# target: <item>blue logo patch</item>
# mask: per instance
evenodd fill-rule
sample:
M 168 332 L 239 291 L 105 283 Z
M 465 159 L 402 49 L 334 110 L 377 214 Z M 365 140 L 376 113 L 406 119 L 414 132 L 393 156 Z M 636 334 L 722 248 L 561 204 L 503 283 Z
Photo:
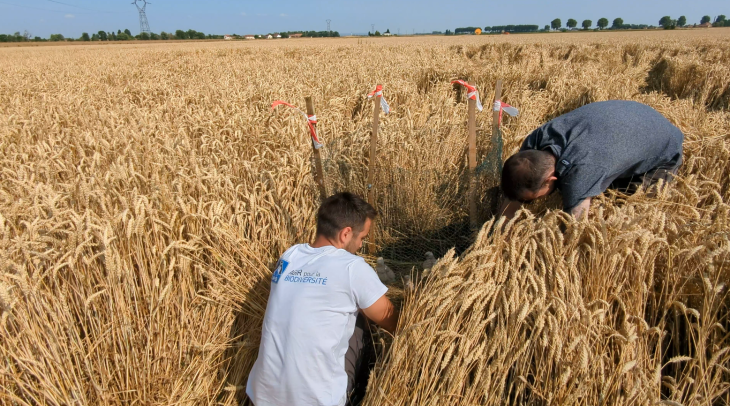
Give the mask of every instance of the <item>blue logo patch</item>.
M 277 264 L 276 268 L 273 273 L 272 278 L 272 283 L 278 283 L 281 276 L 285 271 L 287 267 L 289 264 L 287 261 L 280 259 Z

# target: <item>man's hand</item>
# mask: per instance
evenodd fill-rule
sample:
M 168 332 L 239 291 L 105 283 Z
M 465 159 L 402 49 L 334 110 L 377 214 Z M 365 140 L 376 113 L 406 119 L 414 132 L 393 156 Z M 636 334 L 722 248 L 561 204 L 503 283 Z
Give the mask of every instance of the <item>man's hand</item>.
M 508 221 L 513 218 L 518 210 L 522 207 L 522 204 L 518 202 L 509 200 L 510 199 L 505 198 L 499 210 L 499 215 L 506 217 Z
M 384 295 L 372 305 L 366 309 L 362 309 L 362 311 L 366 317 L 380 326 L 392 334 L 395 332 L 397 326 L 399 315 L 398 311 L 394 307 L 390 300 Z
M 591 198 L 587 198 L 582 201 L 576 206 L 570 209 L 570 214 L 574 216 L 576 220 L 581 220 L 584 216 L 588 214 L 589 208 L 590 208 Z

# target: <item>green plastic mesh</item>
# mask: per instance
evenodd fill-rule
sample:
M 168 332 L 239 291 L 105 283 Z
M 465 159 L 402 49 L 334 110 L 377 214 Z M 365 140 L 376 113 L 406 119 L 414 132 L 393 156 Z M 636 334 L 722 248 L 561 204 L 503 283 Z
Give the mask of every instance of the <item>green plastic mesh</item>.
M 470 246 L 476 231 L 470 226 L 468 197 L 469 175 L 465 162 L 457 170 L 400 168 L 397 158 L 390 163 L 382 163 L 375 168 L 374 186 L 374 204 L 380 215 L 369 239 L 367 254 L 373 257 L 384 257 L 390 267 L 408 270 L 414 266 L 419 267 L 425 259 L 426 252 L 432 252 L 437 259 L 453 247 L 459 252 Z M 361 156 L 354 156 L 346 140 L 340 139 L 326 144 L 321 150 L 322 162 L 327 193 L 332 194 L 344 191 L 353 192 L 365 198 L 367 194 L 368 162 L 366 150 Z M 503 145 L 501 135 L 497 133 L 489 136 L 475 172 L 479 212 L 478 225 L 490 219 L 496 211 L 499 200 L 498 186 L 502 167 L 502 151 Z

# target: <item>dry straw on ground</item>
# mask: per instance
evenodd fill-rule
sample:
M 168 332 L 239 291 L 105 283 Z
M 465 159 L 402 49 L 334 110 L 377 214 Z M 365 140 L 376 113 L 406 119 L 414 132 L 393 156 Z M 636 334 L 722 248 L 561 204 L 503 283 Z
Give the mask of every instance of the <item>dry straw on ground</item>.
M 404 39 L 175 44 L 1 49 L 0 91 L 0 402 L 6 404 L 236 404 L 242 399 L 246 376 L 255 358 L 268 291 L 269 265 L 288 245 L 311 238 L 316 199 L 309 167 L 309 149 L 301 116 L 269 110 L 270 101 L 281 98 L 301 105 L 306 95 L 314 96 L 322 137 L 333 146 L 327 158 L 346 163 L 347 171 L 330 180 L 363 193 L 370 120 L 366 94 L 381 82 L 394 112 L 382 120 L 381 166 L 387 170 L 421 174 L 379 190 L 379 201 L 386 211 L 378 231 L 383 237 L 399 227 L 424 234 L 464 215 L 457 183 L 464 166 L 465 106 L 447 81 L 456 77 L 475 81 L 488 101 L 496 79 L 505 79 L 505 101 L 522 109 L 521 117 L 506 122 L 504 157 L 515 151 L 524 135 L 544 121 L 592 101 L 629 98 L 654 106 L 686 133 L 685 164 L 677 184 L 653 197 L 608 195 L 598 199 L 590 218 L 579 224 L 552 210 L 551 204 L 537 205 L 489 236 L 487 223 L 470 249 L 460 256 L 446 255 L 415 292 L 406 294 L 399 333 L 384 348 L 367 391 L 366 405 L 519 404 L 653 404 L 716 405 L 729 403 L 730 359 L 728 272 L 730 265 L 730 116 L 728 109 L 730 51 L 724 29 L 695 32 Z M 480 155 L 489 150 L 489 116 L 478 115 Z

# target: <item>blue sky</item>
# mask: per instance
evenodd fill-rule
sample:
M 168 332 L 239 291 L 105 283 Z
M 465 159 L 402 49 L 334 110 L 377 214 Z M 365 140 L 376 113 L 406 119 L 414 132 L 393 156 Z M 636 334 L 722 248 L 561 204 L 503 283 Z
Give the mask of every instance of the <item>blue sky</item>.
M 331 28 L 343 35 L 354 33 L 367 33 L 374 23 L 377 30 L 403 33 L 441 31 L 458 27 L 516 24 L 549 24 L 553 18 L 561 18 L 564 25 L 569 17 L 578 20 L 591 19 L 594 23 L 603 16 L 611 21 L 617 17 L 623 18 L 625 23 L 657 25 L 663 14 L 676 18 L 684 14 L 690 23 L 698 23 L 702 15 L 730 14 L 730 0 L 563 0 L 557 1 L 533 0 L 477 1 L 392 0 L 340 1 L 326 0 L 300 1 L 285 0 L 267 1 L 221 0 L 153 0 L 146 10 L 151 30 L 155 32 L 193 29 L 207 33 L 222 34 L 230 33 L 247 34 L 302 30 L 326 30 L 326 19 L 332 19 Z M 108 31 L 128 28 L 136 35 L 139 31 L 138 13 L 129 0 L 0 0 L 0 34 L 27 30 L 34 36 L 48 37 L 52 33 L 60 33 L 69 37 L 78 37 L 84 32 Z

